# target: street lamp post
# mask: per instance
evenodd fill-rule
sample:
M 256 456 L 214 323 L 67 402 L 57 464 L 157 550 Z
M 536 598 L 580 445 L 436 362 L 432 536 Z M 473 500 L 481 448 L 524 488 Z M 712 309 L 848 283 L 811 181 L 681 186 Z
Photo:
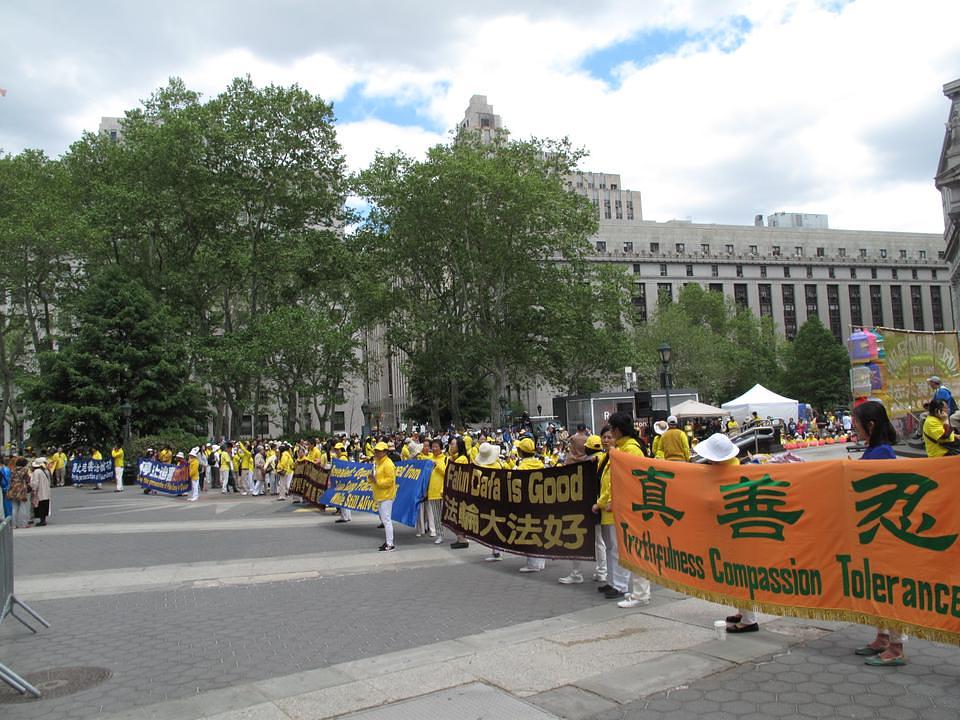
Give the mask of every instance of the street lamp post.
M 128 445 L 130 441 L 131 430 L 130 425 L 130 420 L 132 412 L 132 407 L 129 402 L 125 402 L 119 406 L 120 411 L 124 419 L 124 446 Z
M 670 392 L 672 379 L 670 373 L 671 349 L 670 345 L 666 343 L 662 343 L 658 348 L 661 364 L 661 383 L 665 391 L 666 410 L 668 417 L 671 413 L 671 407 Z
M 365 400 L 361 405 L 361 410 L 363 417 L 363 427 L 361 435 L 365 439 L 370 433 L 370 409 L 369 400 Z

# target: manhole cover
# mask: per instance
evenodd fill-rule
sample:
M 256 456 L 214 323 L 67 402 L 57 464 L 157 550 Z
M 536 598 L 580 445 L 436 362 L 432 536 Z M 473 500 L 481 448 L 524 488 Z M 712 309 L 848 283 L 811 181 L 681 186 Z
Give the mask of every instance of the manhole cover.
M 66 696 L 95 686 L 110 678 L 112 674 L 109 669 L 97 667 L 64 667 L 44 670 L 26 674 L 22 677 L 41 692 L 42 699 Z M 0 683 L 0 704 L 7 704 L 37 700 L 30 695 L 22 695 L 4 683 Z

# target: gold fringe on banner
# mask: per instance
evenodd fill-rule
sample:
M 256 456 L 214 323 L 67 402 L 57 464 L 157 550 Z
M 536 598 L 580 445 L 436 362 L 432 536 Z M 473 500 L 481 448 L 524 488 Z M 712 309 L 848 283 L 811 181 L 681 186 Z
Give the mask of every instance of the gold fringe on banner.
M 628 562 L 622 557 L 619 564 L 663 587 L 694 597 L 716 603 L 739 607 L 749 606 L 767 614 L 834 621 L 841 621 L 870 626 L 881 626 L 891 629 L 900 630 L 922 639 L 960 646 L 960 633 L 952 632 L 894 620 L 875 615 L 834 608 L 817 608 L 787 605 L 739 597 L 725 593 L 701 589 L 665 578 L 655 572 L 646 570 Z

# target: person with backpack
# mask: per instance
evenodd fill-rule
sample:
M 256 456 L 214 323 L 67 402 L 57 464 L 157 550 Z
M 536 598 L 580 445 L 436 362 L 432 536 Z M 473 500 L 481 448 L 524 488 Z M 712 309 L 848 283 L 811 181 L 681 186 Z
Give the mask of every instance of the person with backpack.
M 947 408 L 948 417 L 950 426 L 959 431 L 960 431 L 960 412 L 958 412 L 958 406 L 949 388 L 943 385 L 941 378 L 937 376 L 932 376 L 927 379 L 928 386 L 934 393 L 930 401 L 940 400 L 944 402 Z

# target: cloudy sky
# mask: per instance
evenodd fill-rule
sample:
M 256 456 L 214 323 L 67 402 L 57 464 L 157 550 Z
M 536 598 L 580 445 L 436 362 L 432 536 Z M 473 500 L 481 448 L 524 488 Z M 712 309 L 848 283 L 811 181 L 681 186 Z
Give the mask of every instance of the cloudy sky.
M 960 3 L 955 0 L 591 0 L 488 0 L 479 4 L 442 0 L 271 0 L 182 0 L 80 3 L 71 0 L 10 3 L 0 14 L 4 40 L 0 52 L 0 148 L 12 154 L 33 146 L 59 156 L 84 129 L 95 129 L 102 115 L 122 115 L 174 75 L 208 96 L 217 94 L 235 76 L 249 73 L 257 84 L 298 84 L 335 103 L 338 134 L 351 168 L 364 167 L 377 148 L 419 154 L 432 144 L 445 141 L 474 94 L 485 94 L 514 136 L 568 137 L 591 152 L 582 168 L 622 174 L 622 186 L 643 192 L 643 219 L 752 224 L 753 214 L 780 211 L 827 212 L 832 227 L 943 232 L 941 205 L 933 184 L 948 108 L 941 85 L 960 77 Z

